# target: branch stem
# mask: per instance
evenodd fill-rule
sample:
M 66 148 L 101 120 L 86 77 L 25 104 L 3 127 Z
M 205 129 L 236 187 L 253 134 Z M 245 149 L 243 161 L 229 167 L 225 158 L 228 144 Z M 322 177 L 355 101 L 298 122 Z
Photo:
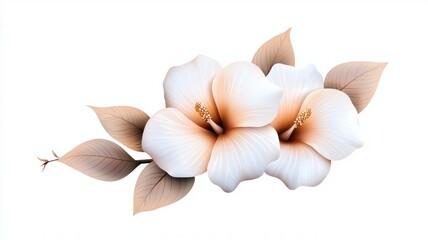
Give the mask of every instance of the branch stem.
M 43 172 L 48 163 L 55 161 L 57 161 L 60 159 L 58 158 L 51 160 L 44 159 L 38 158 L 39 160 L 43 162 L 41 165 L 42 168 L 43 166 L 42 171 Z
M 153 159 L 137 159 L 139 160 L 134 160 L 140 162 L 140 164 L 147 164 L 153 161 Z

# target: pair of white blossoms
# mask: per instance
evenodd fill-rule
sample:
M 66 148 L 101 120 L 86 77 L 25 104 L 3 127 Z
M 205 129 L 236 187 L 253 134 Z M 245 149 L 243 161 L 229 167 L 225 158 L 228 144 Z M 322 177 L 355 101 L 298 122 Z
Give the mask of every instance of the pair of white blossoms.
M 295 189 L 300 186 L 316 186 L 327 176 L 332 160 L 344 159 L 363 144 L 358 128 L 358 114 L 348 95 L 336 89 L 324 89 L 322 77 L 312 64 L 298 68 L 280 64 L 274 65 L 266 77 L 257 65 L 246 62 L 237 62 L 222 68 L 218 62 L 205 56 L 199 56 L 192 61 L 169 70 L 164 81 L 164 91 L 167 108 L 156 113 L 147 123 L 143 134 L 142 147 L 153 159 L 156 164 L 171 176 L 180 178 L 197 176 L 207 171 L 211 181 L 227 192 L 234 191 L 241 181 L 259 178 L 264 172 L 283 181 L 288 188 Z

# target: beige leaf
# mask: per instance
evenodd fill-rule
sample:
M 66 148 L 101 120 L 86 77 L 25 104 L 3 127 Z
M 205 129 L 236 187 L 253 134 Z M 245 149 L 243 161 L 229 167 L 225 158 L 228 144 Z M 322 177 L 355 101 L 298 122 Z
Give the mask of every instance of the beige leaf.
M 117 144 L 107 140 L 101 139 L 93 139 L 95 140 L 90 140 L 79 145 L 60 158 L 59 161 L 89 176 L 100 180 L 109 181 L 113 181 L 121 179 L 133 171 L 141 162 L 136 161 Z
M 290 32 L 291 28 L 283 33 L 276 36 L 264 43 L 257 51 L 254 56 L 252 60 L 253 63 L 260 67 L 266 76 L 274 64 L 281 63 L 286 65 L 295 66 L 295 61 L 294 50 L 293 50 L 290 38 Z
M 142 136 L 144 128 L 149 118 L 147 114 L 137 108 L 126 106 L 102 107 L 97 107 L 89 106 L 94 110 L 98 117 L 101 123 L 107 132 L 115 139 L 131 149 L 138 151 L 143 151 L 141 145 Z
M 374 94 L 378 85 L 382 73 L 387 64 L 388 63 L 366 62 L 348 62 L 338 65 L 330 70 L 326 76 L 324 84 L 325 88 L 332 88 L 340 90 L 348 94 L 348 95 L 359 113 L 367 106 Z
M 134 193 L 134 215 L 140 212 L 153 210 L 173 203 L 179 200 L 189 192 L 193 186 L 195 179 L 194 177 L 188 178 L 174 178 L 161 169 L 153 162 L 151 162 L 144 168 L 137 181 Z

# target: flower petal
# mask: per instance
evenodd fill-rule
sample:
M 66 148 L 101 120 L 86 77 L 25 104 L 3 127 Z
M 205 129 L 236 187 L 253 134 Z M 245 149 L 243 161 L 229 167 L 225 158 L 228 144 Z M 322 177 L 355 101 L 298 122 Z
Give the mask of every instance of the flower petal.
M 174 177 L 192 177 L 203 173 L 206 171 L 208 163 L 216 138 L 213 133 L 199 126 L 187 118 L 179 111 L 173 108 L 167 108 L 160 111 L 150 118 L 146 125 L 143 135 L 142 145 L 147 153 L 152 157 L 156 164 L 170 175 Z
M 297 142 L 286 142 L 288 143 L 281 142 L 280 150 L 281 152 L 279 159 L 269 164 L 265 170 L 268 175 L 279 178 L 287 187 L 293 190 L 301 186 L 316 186 L 324 180 L 328 173 L 331 165 L 331 161 L 326 159 L 309 146 L 303 143 Z
M 234 190 L 241 181 L 253 179 L 260 177 L 263 173 L 267 164 L 273 161 L 279 157 L 279 142 L 277 133 L 270 125 L 258 128 L 239 128 L 233 129 L 219 136 L 213 149 L 211 158 L 208 167 L 208 172 L 210 180 L 215 184 L 219 186 L 226 192 L 230 192 Z
M 296 129 L 292 134 L 291 139 L 303 142 L 309 145 L 326 158 L 330 160 L 339 160 L 344 158 L 351 154 L 356 149 L 362 146 L 363 142 L 359 132 L 358 119 L 358 114 L 349 97 L 344 93 L 338 90 L 332 89 L 321 89 L 313 92 L 308 95 L 301 107 L 301 112 L 310 107 L 312 112 L 311 116 L 304 122 L 302 127 Z
M 229 65 L 218 72 L 213 82 L 213 94 L 223 125 L 227 129 L 238 127 L 258 127 L 267 125 L 273 120 L 277 113 L 282 92 L 273 82 L 267 81 L 262 71 L 255 65 L 251 63 L 241 62 L 237 62 Z
M 212 94 L 212 83 L 214 76 L 219 70 L 221 67 L 219 63 L 213 59 L 202 55 L 200 55 L 193 60 L 180 66 L 172 67 L 167 74 L 164 81 L 164 92 L 166 104 L 166 107 L 172 107 L 177 109 L 181 112 L 188 118 L 202 127 L 209 129 L 209 124 L 205 122 L 195 110 L 195 103 L 199 101 L 203 103 L 208 109 L 214 122 L 219 122 L 219 118 Z
M 283 91 L 283 93 L 278 114 L 271 124 L 280 133 L 284 132 L 292 126 L 295 119 L 299 113 L 300 108 L 306 96 L 311 92 L 317 89 L 323 89 L 323 79 L 321 75 L 312 64 L 307 65 L 303 67 L 296 67 L 280 64 L 275 64 L 267 76 L 267 78 L 279 86 Z

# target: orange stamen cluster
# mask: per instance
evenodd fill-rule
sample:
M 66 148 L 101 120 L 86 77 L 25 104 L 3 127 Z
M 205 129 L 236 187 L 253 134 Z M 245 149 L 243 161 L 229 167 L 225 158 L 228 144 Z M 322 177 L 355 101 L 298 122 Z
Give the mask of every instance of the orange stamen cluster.
M 202 103 L 198 101 L 198 102 L 195 103 L 195 108 L 196 112 L 200 113 L 199 114 L 205 122 L 208 122 L 212 118 L 209 112 L 208 111 L 207 107 L 202 104 Z
M 294 123 L 296 126 L 296 128 L 301 127 L 306 120 L 311 116 L 311 110 L 312 109 L 308 108 L 306 110 L 299 114 L 297 118 L 295 119 Z

